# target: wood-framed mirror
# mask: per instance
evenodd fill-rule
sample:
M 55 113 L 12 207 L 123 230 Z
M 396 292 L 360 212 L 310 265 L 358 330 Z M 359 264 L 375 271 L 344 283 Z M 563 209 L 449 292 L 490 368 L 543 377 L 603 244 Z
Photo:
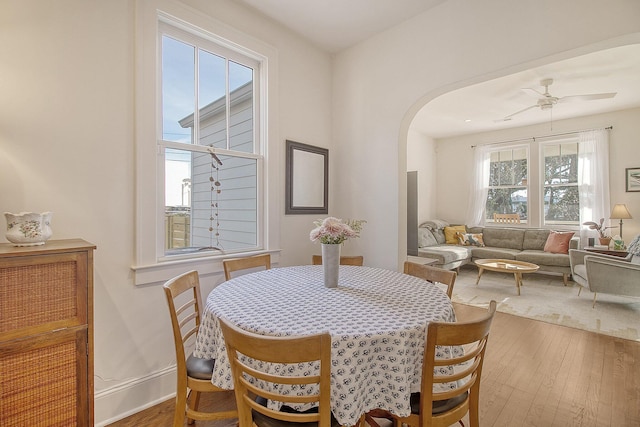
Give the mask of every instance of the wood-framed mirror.
M 328 214 L 328 149 L 323 148 L 288 140 L 286 140 L 286 198 L 285 214 Z

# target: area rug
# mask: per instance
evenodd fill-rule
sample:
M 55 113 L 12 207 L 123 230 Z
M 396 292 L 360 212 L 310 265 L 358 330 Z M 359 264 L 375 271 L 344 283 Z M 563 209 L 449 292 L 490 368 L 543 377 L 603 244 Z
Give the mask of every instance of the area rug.
M 476 286 L 477 270 L 476 266 L 464 266 L 460 270 L 453 292 L 452 302 L 487 308 L 491 299 L 496 300 L 498 311 L 532 319 L 636 341 L 640 341 L 640 298 L 598 294 L 596 305 L 592 308 L 593 294 L 585 288 L 578 297 L 578 285 L 570 281 L 568 286 L 564 287 L 561 276 L 541 274 L 523 274 L 524 285 L 521 289 L 521 295 L 518 296 L 513 275 L 495 272 L 485 271 Z

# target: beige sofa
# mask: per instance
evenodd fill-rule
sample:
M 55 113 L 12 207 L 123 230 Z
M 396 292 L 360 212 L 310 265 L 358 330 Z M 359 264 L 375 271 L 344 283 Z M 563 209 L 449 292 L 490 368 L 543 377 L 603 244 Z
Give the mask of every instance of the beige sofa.
M 418 256 L 436 259 L 436 266 L 447 269 L 453 269 L 472 262 L 478 259 L 486 259 L 490 258 L 518 260 L 533 263 L 540 266 L 539 272 L 559 274 L 563 275 L 563 283 L 567 285 L 571 270 L 569 254 L 545 252 L 544 247 L 551 230 L 514 227 L 464 227 L 467 233 L 481 234 L 485 246 L 465 246 L 458 244 L 445 244 L 444 228 L 450 225 L 441 220 L 434 220 L 423 223 L 419 228 L 419 241 Z M 579 249 L 579 237 L 573 237 L 569 245 L 569 249 Z

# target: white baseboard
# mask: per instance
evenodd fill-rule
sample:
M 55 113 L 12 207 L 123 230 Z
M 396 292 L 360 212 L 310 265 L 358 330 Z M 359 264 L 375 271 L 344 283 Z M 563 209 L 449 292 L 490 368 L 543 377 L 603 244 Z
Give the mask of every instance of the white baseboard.
M 175 365 L 145 376 L 130 380 L 112 387 L 96 392 L 94 398 L 94 418 L 96 427 L 103 427 L 167 400 L 175 396 L 176 388 L 176 367 Z

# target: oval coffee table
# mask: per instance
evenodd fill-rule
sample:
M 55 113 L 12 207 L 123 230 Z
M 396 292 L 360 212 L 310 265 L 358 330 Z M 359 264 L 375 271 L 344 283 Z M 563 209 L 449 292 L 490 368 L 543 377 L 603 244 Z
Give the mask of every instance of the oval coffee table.
M 479 259 L 474 262 L 478 268 L 478 275 L 476 283 L 477 286 L 485 269 L 486 270 L 497 272 L 508 273 L 514 274 L 518 295 L 520 295 L 520 289 L 522 285 L 522 274 L 534 272 L 538 270 L 539 266 L 535 264 L 523 261 L 499 259 Z

